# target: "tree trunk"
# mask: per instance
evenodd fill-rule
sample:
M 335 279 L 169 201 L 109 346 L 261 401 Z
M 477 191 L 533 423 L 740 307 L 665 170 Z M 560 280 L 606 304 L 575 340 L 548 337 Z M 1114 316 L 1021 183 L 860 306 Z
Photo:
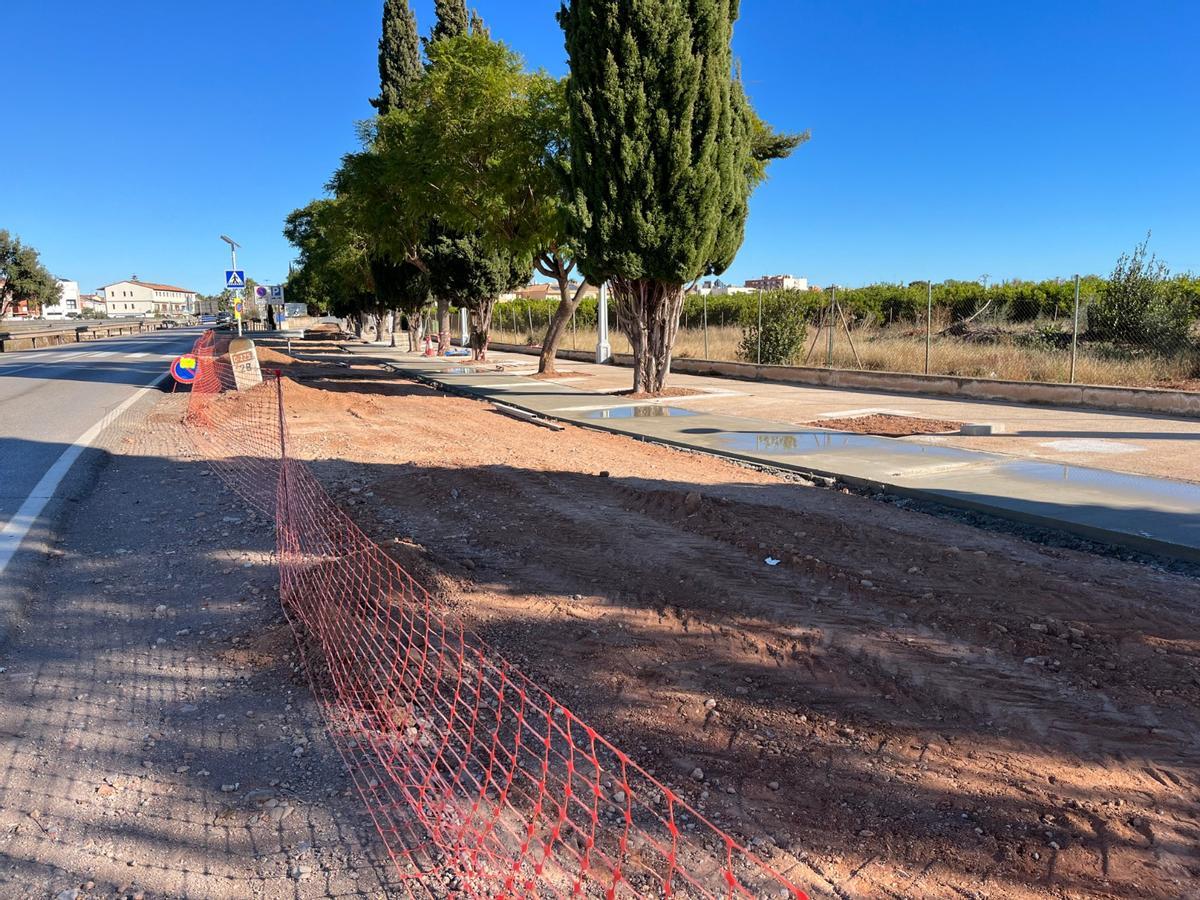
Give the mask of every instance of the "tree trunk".
M 559 345 L 581 301 L 587 283 L 585 280 L 572 297 L 569 290 L 569 270 L 558 257 L 554 256 L 548 262 L 555 274 L 560 294 L 560 302 L 549 324 L 546 336 L 543 342 L 539 363 L 539 373 L 548 374 L 556 374 L 556 356 Z
M 438 336 L 438 355 L 445 356 L 450 346 L 450 304 L 448 300 L 438 298 L 437 304 Z
M 649 279 L 614 278 L 610 283 L 615 303 L 617 327 L 630 341 L 635 359 L 633 389 L 635 393 L 660 394 L 664 389 L 670 372 L 671 356 L 677 334 L 685 297 L 683 285 L 667 283 Z
M 397 310 L 392 310 L 389 312 L 390 320 L 390 347 L 395 348 L 397 344 L 396 339 L 396 335 L 400 318 Z
M 470 324 L 470 341 L 474 361 L 486 361 L 491 324 L 496 302 L 496 298 L 489 298 L 478 302 L 469 312 Z

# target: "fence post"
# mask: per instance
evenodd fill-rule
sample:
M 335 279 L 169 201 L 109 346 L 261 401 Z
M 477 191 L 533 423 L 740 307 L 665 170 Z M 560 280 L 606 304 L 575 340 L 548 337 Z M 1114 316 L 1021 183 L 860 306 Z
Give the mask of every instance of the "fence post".
M 710 358 L 709 349 L 708 324 L 707 313 L 707 294 L 702 294 L 703 320 L 703 329 L 704 357 L 706 360 Z
M 828 324 L 829 330 L 828 334 L 827 357 L 827 368 L 833 369 L 834 340 L 836 305 L 836 286 L 831 287 L 831 301 L 828 316 Z
M 279 425 L 280 429 L 280 447 L 281 459 L 286 459 L 286 452 L 287 454 L 283 395 L 282 388 L 282 370 L 276 370 L 275 374 Z
M 925 364 L 924 371 L 926 375 L 930 374 L 931 354 L 932 324 L 933 292 L 932 294 L 932 282 L 930 279 L 927 284 L 928 291 L 927 296 L 927 320 L 926 335 Z
M 758 312 L 757 357 L 757 364 L 761 366 L 762 360 L 762 338 L 763 316 L 763 292 L 761 286 L 758 291 Z
M 525 305 L 530 335 L 534 336 L 534 330 L 532 316 L 532 303 L 530 300 L 526 300 Z
M 1074 384 L 1076 380 L 1076 370 L 1080 317 L 1080 276 L 1076 273 L 1074 283 L 1074 310 L 1072 344 L 1070 366 L 1070 383 Z

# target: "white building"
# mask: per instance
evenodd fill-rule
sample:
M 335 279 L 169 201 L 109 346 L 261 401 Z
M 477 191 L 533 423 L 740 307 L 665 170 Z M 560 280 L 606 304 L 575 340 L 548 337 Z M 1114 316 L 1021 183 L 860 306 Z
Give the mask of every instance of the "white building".
M 809 288 L 808 278 L 798 278 L 789 274 L 765 275 L 760 278 L 746 281 L 746 287 L 754 290 L 775 291 L 796 291 L 807 292 Z
M 58 320 L 77 317 L 82 313 L 81 297 L 78 283 L 74 281 L 55 279 L 61 291 L 61 295 L 57 304 L 45 306 L 42 311 L 42 316 L 46 319 L 54 319 Z
M 198 295 L 193 291 L 184 288 L 162 284 L 146 282 L 135 279 L 104 286 L 101 290 L 105 300 L 108 316 L 115 318 L 141 318 L 182 316 L 194 312 Z

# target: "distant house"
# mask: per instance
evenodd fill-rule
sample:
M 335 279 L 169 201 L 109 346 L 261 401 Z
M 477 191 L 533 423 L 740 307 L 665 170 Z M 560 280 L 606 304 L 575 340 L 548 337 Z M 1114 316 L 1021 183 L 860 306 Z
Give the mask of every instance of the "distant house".
M 80 290 L 77 282 L 60 279 L 55 279 L 61 293 L 58 303 L 45 306 L 42 311 L 42 316 L 47 319 L 62 319 L 79 317 L 82 311 Z
M 99 292 L 91 294 L 80 294 L 80 306 L 81 312 L 106 313 L 106 305 L 103 293 Z
M 751 290 L 775 291 L 792 290 L 805 292 L 809 290 L 808 278 L 798 278 L 789 274 L 765 275 L 758 279 L 747 280 L 744 285 Z
M 142 281 L 135 278 L 130 280 L 107 285 L 101 289 L 104 296 L 108 315 L 117 318 L 141 318 L 181 316 L 194 312 L 198 295 L 189 289 L 163 284 Z
M 557 284 L 547 282 L 532 284 L 509 295 L 503 295 L 500 300 L 521 300 L 557 304 L 561 299 Z M 599 294 L 599 288 L 589 284 L 583 292 L 581 299 L 598 298 Z M 580 281 L 568 281 L 568 289 L 572 297 L 580 286 Z
M 29 303 L 23 300 L 11 302 L 8 293 L 6 280 L 0 278 L 0 318 L 31 318 Z

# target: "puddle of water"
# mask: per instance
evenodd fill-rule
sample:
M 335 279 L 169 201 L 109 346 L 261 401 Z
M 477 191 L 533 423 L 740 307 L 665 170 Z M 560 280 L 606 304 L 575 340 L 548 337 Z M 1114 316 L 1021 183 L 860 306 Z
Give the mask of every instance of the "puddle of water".
M 1080 466 L 1026 460 L 1010 463 L 1005 468 L 1006 472 L 1027 479 L 1048 484 L 1067 483 L 1099 489 L 1112 496 L 1153 497 L 1158 498 L 1159 502 L 1188 505 L 1195 509 L 1200 507 L 1200 484 L 1117 472 Z
M 642 405 L 638 406 L 625 406 L 593 410 L 586 413 L 585 418 L 594 420 L 601 419 L 619 419 L 694 416 L 698 413 L 683 408 L 654 405 Z
M 881 450 L 891 455 L 960 460 L 976 460 L 979 455 L 946 447 L 900 441 L 872 436 L 820 431 L 790 433 L 772 432 L 731 432 L 717 435 L 715 439 L 722 448 L 741 451 L 784 454 L 847 450 Z

